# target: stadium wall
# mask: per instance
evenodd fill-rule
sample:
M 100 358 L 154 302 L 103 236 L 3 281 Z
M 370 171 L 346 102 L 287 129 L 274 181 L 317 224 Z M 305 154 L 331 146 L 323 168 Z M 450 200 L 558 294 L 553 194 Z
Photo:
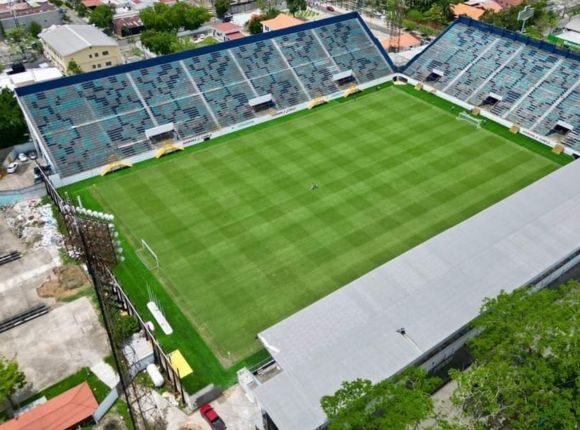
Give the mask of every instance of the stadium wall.
M 469 111 L 476 107 L 457 98 L 449 95 L 423 82 L 421 82 L 408 76 L 403 74 L 398 75 L 407 80 L 409 84 L 415 85 L 419 84 L 423 84 L 423 90 L 437 96 Z M 534 132 L 526 128 L 520 128 L 519 133 L 535 140 L 536 141 L 552 148 L 556 146 L 558 142 Z M 513 126 L 521 127 L 515 123 L 506 120 L 484 109 L 481 109 L 479 114 L 480 116 L 491 120 L 509 129 Z M 571 156 L 580 157 L 580 152 L 564 145 L 564 153 Z
M 441 343 L 435 348 L 427 352 L 416 361 L 408 365 L 421 367 L 428 371 L 436 370 L 449 362 L 457 351 L 464 346 L 467 341 L 480 333 L 478 329 L 471 329 L 469 325 L 458 330 Z M 548 286 L 580 263 L 580 247 L 564 259 L 543 271 L 538 277 L 525 284 L 530 285 L 533 291 L 538 291 Z
M 192 138 L 180 141 L 186 148 L 225 135 L 276 119 L 307 109 L 310 101 L 298 105 L 278 111 L 274 114 L 266 115 L 223 128 L 218 131 L 212 132 Z M 68 185 L 101 175 L 105 166 L 101 166 L 96 168 L 84 171 L 75 175 L 61 177 L 58 173 L 49 177 L 56 187 L 60 187 Z M 159 148 L 139 154 L 132 157 L 124 158 L 123 161 L 133 164 L 154 158 Z M 389 75 L 357 86 L 361 90 L 365 90 L 374 87 L 392 80 L 395 75 Z M 23 106 L 21 105 L 37 146 L 41 148 L 41 151 L 47 160 L 51 160 L 48 151 L 44 151 L 38 135 L 32 122 L 30 122 Z M 329 101 L 335 100 L 345 96 L 345 91 L 342 90 L 324 97 Z

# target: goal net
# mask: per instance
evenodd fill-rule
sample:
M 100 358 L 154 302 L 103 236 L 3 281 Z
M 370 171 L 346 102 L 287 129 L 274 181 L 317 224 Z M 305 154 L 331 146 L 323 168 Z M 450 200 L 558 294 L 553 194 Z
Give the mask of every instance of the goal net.
M 457 117 L 458 120 L 462 120 L 467 122 L 470 123 L 478 128 L 480 128 L 484 120 L 475 118 L 468 113 L 464 111 L 460 113 L 459 113 Z
M 138 255 L 141 260 L 149 270 L 158 269 L 159 267 L 159 259 L 157 255 L 153 250 L 149 244 L 143 239 L 141 241 L 141 246 L 137 252 Z

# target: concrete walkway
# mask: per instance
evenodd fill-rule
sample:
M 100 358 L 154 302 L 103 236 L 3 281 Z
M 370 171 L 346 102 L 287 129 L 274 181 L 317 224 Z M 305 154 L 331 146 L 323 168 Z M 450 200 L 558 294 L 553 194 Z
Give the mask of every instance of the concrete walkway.
M 89 368 L 104 384 L 105 384 L 111 389 L 117 386 L 120 380 L 119 376 L 112 367 L 103 360 L 101 360 Z

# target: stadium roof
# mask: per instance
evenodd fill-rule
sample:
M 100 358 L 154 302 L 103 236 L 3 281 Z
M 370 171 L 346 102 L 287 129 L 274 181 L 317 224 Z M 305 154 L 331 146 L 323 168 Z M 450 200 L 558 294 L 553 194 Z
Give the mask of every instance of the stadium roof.
M 90 25 L 64 25 L 60 26 L 53 26 L 40 33 L 39 37 L 42 39 L 56 51 L 63 56 L 66 56 L 90 47 L 103 46 L 117 46 L 117 42 L 98 29 Z
M 365 378 L 376 382 L 394 375 L 412 363 L 420 361 L 427 353 L 464 328 L 478 315 L 484 298 L 496 296 L 501 290 L 511 291 L 530 282 L 577 250 L 580 245 L 580 162 L 574 162 L 543 178 L 513 195 L 414 248 L 259 334 L 260 338 L 282 369 L 281 373 L 258 387 L 255 392 L 260 403 L 281 430 L 300 430 L 317 428 L 326 421 L 319 404 L 321 396 L 334 393 L 342 381 Z M 405 327 L 405 337 L 396 331 Z
M 92 417 L 92 414 L 96 411 L 98 404 L 88 384 L 85 382 L 77 386 L 32 409 L 5 423 L 0 425 L 0 430 L 59 430 L 72 428 Z

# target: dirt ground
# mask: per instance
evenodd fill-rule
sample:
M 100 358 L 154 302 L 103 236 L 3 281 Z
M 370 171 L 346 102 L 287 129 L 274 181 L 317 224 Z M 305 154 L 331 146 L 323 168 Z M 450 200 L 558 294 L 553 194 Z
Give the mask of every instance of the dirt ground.
M 22 258 L 0 266 L 0 322 L 42 303 L 49 307 L 49 313 L 29 321 L 0 334 L 0 355 L 16 359 L 27 378 L 28 386 L 15 397 L 21 400 L 69 376 L 84 367 L 90 367 L 110 354 L 108 340 L 94 305 L 89 298 L 84 297 L 66 304 L 56 300 L 74 294 L 90 285 L 81 266 L 62 265 L 58 246 L 59 242 L 54 221 L 50 219 L 50 207 L 37 211 L 34 204 L 21 206 L 20 212 L 12 208 L 0 212 L 0 255 L 16 250 L 22 253 Z
M 0 321 L 11 317 L 42 303 L 49 305 L 55 301 L 40 298 L 35 290 L 45 279 L 50 270 L 60 264 L 58 251 L 47 249 L 29 249 L 27 245 L 11 232 L 2 216 L 0 216 L 0 254 L 4 255 L 12 251 L 18 251 L 24 254 L 21 259 L 0 266 Z

